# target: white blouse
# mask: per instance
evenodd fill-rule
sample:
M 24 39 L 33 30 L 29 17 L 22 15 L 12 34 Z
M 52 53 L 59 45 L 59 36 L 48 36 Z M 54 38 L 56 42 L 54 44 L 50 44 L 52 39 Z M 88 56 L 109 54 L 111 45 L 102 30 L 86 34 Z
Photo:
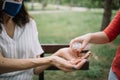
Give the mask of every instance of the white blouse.
M 39 42 L 38 37 L 38 33 L 35 21 L 32 19 L 31 18 L 30 22 L 25 25 L 26 26 L 21 28 L 16 25 L 13 38 L 9 37 L 7 34 L 5 29 L 3 25 L 1 23 L 2 27 L 2 31 L 0 35 L 0 51 L 4 57 L 9 58 L 23 59 L 30 58 L 34 58 L 38 55 L 42 54 L 43 52 L 43 51 Z M 18 71 L 2 74 L 0 76 L 0 80 L 31 80 L 33 75 L 33 69 L 30 69 L 26 70 Z

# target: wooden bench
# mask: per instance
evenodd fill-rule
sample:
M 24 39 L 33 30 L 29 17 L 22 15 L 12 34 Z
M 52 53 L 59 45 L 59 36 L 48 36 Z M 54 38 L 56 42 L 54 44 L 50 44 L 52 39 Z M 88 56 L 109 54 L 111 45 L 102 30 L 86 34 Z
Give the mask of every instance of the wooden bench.
M 43 44 L 42 47 L 44 51 L 44 54 L 41 55 L 41 57 L 44 57 L 45 54 L 51 54 L 57 51 L 58 49 L 66 47 L 69 47 L 69 45 L 65 45 L 59 44 L 61 45 L 53 44 Z M 87 61 L 82 67 L 80 70 L 88 70 L 89 68 L 89 62 Z M 40 73 L 39 76 L 39 80 L 44 80 L 44 71 Z M 59 69 L 53 66 L 52 66 L 47 69 L 45 70 L 59 70 Z M 84 50 L 83 53 L 85 53 L 89 50 Z

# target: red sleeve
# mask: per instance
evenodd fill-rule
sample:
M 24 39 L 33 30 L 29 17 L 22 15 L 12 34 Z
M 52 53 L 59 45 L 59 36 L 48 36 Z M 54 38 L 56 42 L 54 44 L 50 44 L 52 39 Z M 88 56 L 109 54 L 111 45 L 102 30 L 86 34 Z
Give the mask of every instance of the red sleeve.
M 120 33 L 120 9 L 115 16 L 107 27 L 104 31 L 108 37 L 110 41 L 114 40 Z

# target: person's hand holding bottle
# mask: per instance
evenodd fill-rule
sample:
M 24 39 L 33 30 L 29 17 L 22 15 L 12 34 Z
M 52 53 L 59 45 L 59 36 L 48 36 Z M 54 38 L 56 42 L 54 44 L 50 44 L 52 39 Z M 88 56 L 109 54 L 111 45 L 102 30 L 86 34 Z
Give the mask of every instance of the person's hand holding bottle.
M 83 50 L 89 49 L 90 46 L 89 43 L 91 39 L 91 34 L 89 33 L 90 34 L 85 34 L 85 35 L 77 37 L 71 40 L 70 44 L 70 48 L 76 53 L 78 53 L 75 55 L 77 55 Z M 76 44 L 76 45 L 75 46 L 75 44 Z

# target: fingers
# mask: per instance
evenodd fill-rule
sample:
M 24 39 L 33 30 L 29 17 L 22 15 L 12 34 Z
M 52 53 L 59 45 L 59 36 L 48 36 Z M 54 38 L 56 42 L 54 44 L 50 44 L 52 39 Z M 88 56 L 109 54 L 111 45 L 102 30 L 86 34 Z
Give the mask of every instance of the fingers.
M 85 47 L 87 44 L 87 43 L 83 41 L 84 42 L 80 42 L 77 40 L 72 40 L 70 44 L 70 47 L 74 52 L 79 54 Z
M 64 59 L 57 56 L 53 56 L 54 58 L 53 62 L 52 63 L 52 64 L 65 72 L 69 72 L 73 70 L 72 69 L 73 65 L 68 61 Z
M 76 69 L 79 69 L 86 63 L 87 59 L 84 59 L 82 60 L 76 65 L 75 66 Z
M 71 60 L 70 63 L 74 65 L 78 64 L 81 60 L 82 59 L 73 59 L 75 60 Z
M 87 60 L 88 59 L 79 59 L 73 60 L 73 63 L 71 60 L 71 62 L 59 57 L 55 56 L 53 57 L 55 57 L 53 61 L 53 65 L 57 67 L 65 72 L 70 72 L 77 69 L 80 69 L 84 64 Z
M 89 52 L 85 53 L 85 55 L 80 58 L 85 59 L 86 59 L 91 55 L 91 51 L 87 51 Z
M 57 66 L 58 68 L 65 72 L 71 72 L 75 70 L 78 70 L 86 63 L 87 59 L 82 59 L 84 60 L 78 60 L 77 64 L 71 65 L 67 66 L 69 65 L 65 66 L 61 65 L 63 66 Z M 68 63 L 67 62 L 67 64 L 68 64 Z
M 73 51 L 81 52 L 84 48 L 85 49 L 89 42 L 90 42 L 91 38 L 91 34 L 89 33 L 87 34 L 86 34 L 82 36 L 76 38 L 72 40 L 71 39 L 70 46 L 72 50 L 73 48 Z M 73 47 L 74 43 L 81 43 L 81 47 L 78 49 L 74 49 Z
M 77 64 L 74 64 L 74 65 L 71 69 L 70 71 L 79 70 L 87 61 L 87 59 L 81 59 L 83 60 L 78 60 Z M 78 64 L 78 62 L 79 62 L 79 63 Z
M 77 70 L 76 66 L 70 63 L 65 63 L 68 65 L 66 66 L 62 66 L 64 65 L 58 66 L 57 65 L 58 68 L 65 72 L 73 72 L 71 71 Z
M 72 39 L 70 43 L 70 47 L 73 48 L 73 44 L 80 41 L 79 40 L 78 38 L 74 38 L 76 39 Z

